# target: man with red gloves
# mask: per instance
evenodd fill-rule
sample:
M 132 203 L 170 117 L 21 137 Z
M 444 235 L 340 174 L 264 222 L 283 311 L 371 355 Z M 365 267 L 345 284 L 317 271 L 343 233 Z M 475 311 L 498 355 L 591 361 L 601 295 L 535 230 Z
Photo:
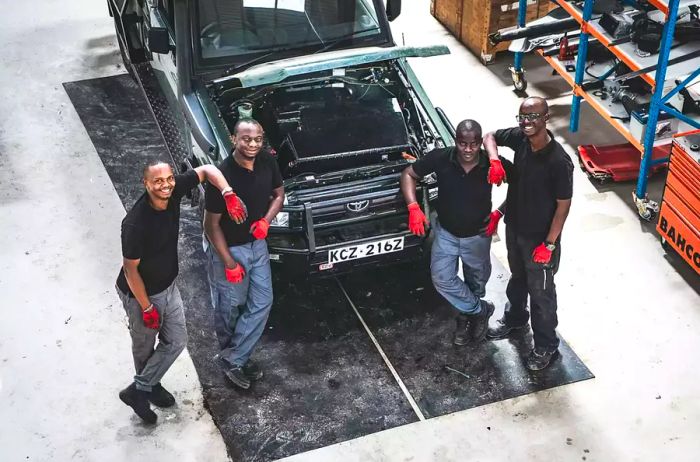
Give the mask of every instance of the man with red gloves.
M 275 158 L 268 152 L 262 150 L 264 135 L 261 125 L 253 119 L 245 118 L 239 120 L 234 127 L 232 139 L 235 151 L 218 165 L 226 179 L 233 184 L 236 192 L 248 205 L 248 219 L 239 224 L 223 213 L 225 209 L 222 199 L 212 187 L 207 187 L 204 226 L 207 239 L 205 243 L 208 260 L 207 270 L 213 306 L 216 332 L 221 350 L 217 357 L 227 378 L 238 387 L 248 389 L 252 381 L 262 379 L 262 370 L 249 358 L 264 330 L 273 301 L 271 270 L 266 239 L 270 223 L 281 209 L 284 201 L 284 190 L 280 171 Z
M 504 316 L 495 327 L 488 330 L 488 338 L 504 338 L 514 331 L 526 328 L 531 317 L 534 345 L 526 361 L 526 366 L 531 370 L 545 369 L 558 355 L 559 340 L 556 335 L 557 319 L 557 296 L 553 277 L 558 268 L 561 250 L 561 233 L 570 208 L 573 189 L 573 164 L 569 156 L 546 127 L 549 116 L 547 103 L 543 98 L 531 97 L 522 102 L 517 119 L 519 127 L 498 130 L 485 136 L 484 145 L 492 155 L 497 155 L 498 146 L 507 146 L 514 151 L 514 173 L 510 177 L 505 207 L 506 241 L 511 277 L 507 287 L 508 302 Z M 528 294 L 530 298 L 531 315 L 527 309 Z M 496 225 L 501 213 L 494 211 Z
M 146 190 L 129 211 L 123 221 L 121 230 L 123 265 L 117 280 L 116 289 L 127 314 L 132 343 L 132 351 L 136 373 L 133 383 L 119 393 L 119 398 L 147 423 L 155 423 L 158 417 L 150 408 L 149 401 L 158 407 L 169 407 L 175 403 L 175 399 L 159 382 L 186 345 L 187 335 L 182 300 L 175 281 L 179 269 L 177 249 L 181 198 L 189 191 L 205 180 L 216 189 L 233 220 L 242 221 L 246 219 L 245 205 L 240 201 L 218 169 L 212 165 L 201 166 L 180 175 L 174 175 L 171 166 L 163 162 L 154 162 L 145 167 L 143 174 L 143 182 Z
M 490 255 L 491 237 L 485 234 L 484 225 L 490 217 L 492 182 L 503 182 L 505 173 L 501 159 L 509 169 L 511 163 L 496 156 L 491 162 L 482 148 L 482 133 L 480 125 L 472 120 L 464 120 L 456 128 L 456 146 L 432 150 L 403 171 L 401 179 L 401 189 L 409 209 L 409 228 L 412 233 L 420 236 L 425 235 L 425 225 L 429 223 L 416 200 L 416 182 L 428 174 L 436 173 L 439 193 L 436 206 L 438 219 L 434 227 L 435 235 L 431 253 L 431 276 L 436 289 L 458 312 L 453 340 L 454 345 L 464 345 L 471 341 L 480 341 L 484 338 L 489 318 L 494 310 L 493 303 L 482 300 L 491 271 Z M 464 282 L 458 278 L 458 260 L 462 261 Z

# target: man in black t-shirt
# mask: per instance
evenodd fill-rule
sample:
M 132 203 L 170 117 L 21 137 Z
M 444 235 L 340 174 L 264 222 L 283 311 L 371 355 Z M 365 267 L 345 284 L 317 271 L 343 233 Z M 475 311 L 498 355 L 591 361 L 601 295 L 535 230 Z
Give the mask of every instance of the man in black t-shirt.
M 435 235 L 431 253 L 431 274 L 435 288 L 457 311 L 457 325 L 452 341 L 457 345 L 464 345 L 471 340 L 480 341 L 485 337 L 488 320 L 494 310 L 493 304 L 482 299 L 491 272 L 490 251 L 492 229 L 486 226 L 490 221 L 492 186 L 489 181 L 490 160 L 482 149 L 482 133 L 480 125 L 472 120 L 464 120 L 456 128 L 456 146 L 432 150 L 403 171 L 401 179 L 401 189 L 409 208 L 409 228 L 415 235 L 425 235 L 424 224 L 429 223 L 416 201 L 416 182 L 428 174 L 436 173 L 438 189 L 437 208 L 438 222 L 434 225 Z M 497 158 L 507 176 L 511 164 L 505 159 Z M 458 260 L 462 262 L 464 282 L 458 278 Z
M 168 407 L 175 403 L 174 397 L 160 384 L 160 380 L 187 344 L 187 335 L 182 300 L 174 282 L 178 273 L 178 259 L 177 248 L 181 198 L 189 191 L 205 180 L 220 190 L 230 215 L 240 222 L 246 218 L 245 207 L 233 192 L 226 180 L 217 168 L 209 165 L 198 167 L 181 175 L 174 175 L 171 166 L 163 162 L 154 162 L 145 167 L 143 182 L 146 190 L 129 211 L 123 220 L 121 236 L 122 242 L 123 266 L 118 276 L 116 288 L 128 317 L 132 343 L 132 351 L 136 373 L 133 383 L 119 394 L 121 400 L 128 405 L 146 422 L 155 424 L 157 417 L 150 407 L 149 401 L 157 406 Z M 154 349 L 157 336 L 158 344 Z
M 569 156 L 546 128 L 549 117 L 548 106 L 544 98 L 527 98 L 521 105 L 518 116 L 519 127 L 498 130 L 485 136 L 484 145 L 493 155 L 497 153 L 497 146 L 507 146 L 514 151 L 514 173 L 509 178 L 509 186 L 505 205 L 506 241 L 511 277 L 507 289 L 508 304 L 503 318 L 498 323 L 497 327 L 489 329 L 486 335 L 490 338 L 502 338 L 515 330 L 526 328 L 530 315 L 527 310 L 527 299 L 529 293 L 534 346 L 525 363 L 530 370 L 545 369 L 558 355 L 559 340 L 556 335 L 557 319 L 557 298 L 553 276 L 557 272 L 561 250 L 561 233 L 570 208 L 573 189 L 573 164 Z
M 226 210 L 220 196 L 209 186 L 206 191 L 206 208 L 204 222 L 206 237 L 205 245 L 208 258 L 207 270 L 214 310 L 215 326 L 221 352 L 217 356 L 226 376 L 233 384 L 244 389 L 249 388 L 252 380 L 262 379 L 262 372 L 250 357 L 265 327 L 273 301 L 271 272 L 268 249 L 265 241 L 270 223 L 281 209 L 284 199 L 284 190 L 280 171 L 275 158 L 269 152 L 261 151 L 264 133 L 259 123 L 253 119 L 244 118 L 239 120 L 234 127 L 232 139 L 234 150 L 218 167 L 248 207 L 248 220 L 238 224 L 222 213 Z

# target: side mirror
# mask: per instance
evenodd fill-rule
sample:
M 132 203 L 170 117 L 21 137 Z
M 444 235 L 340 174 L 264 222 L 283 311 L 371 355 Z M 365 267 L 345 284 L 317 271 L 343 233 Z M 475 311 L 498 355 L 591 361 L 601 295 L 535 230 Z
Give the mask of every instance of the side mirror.
M 401 11 L 401 0 L 387 0 L 386 13 L 387 11 L 387 17 L 389 21 L 393 21 L 395 19 L 400 15 Z
M 151 53 L 166 54 L 170 52 L 169 34 L 167 29 L 162 27 L 151 27 L 148 31 L 147 39 L 148 41 L 148 48 Z

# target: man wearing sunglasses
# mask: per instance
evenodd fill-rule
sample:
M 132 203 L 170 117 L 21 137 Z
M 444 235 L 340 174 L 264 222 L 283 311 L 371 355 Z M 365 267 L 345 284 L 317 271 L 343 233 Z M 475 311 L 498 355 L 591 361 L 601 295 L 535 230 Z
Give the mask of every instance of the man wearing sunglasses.
M 509 185 L 505 205 L 506 241 L 511 277 L 506 290 L 508 301 L 504 315 L 495 328 L 488 329 L 487 336 L 491 338 L 503 338 L 515 331 L 523 331 L 528 325 L 528 318 L 532 323 L 534 346 L 525 363 L 530 370 L 545 369 L 558 355 L 559 340 L 555 331 L 557 324 L 557 296 L 553 277 L 558 268 L 561 251 L 561 233 L 570 209 L 573 185 L 573 164 L 569 156 L 546 127 L 549 117 L 547 101 L 542 98 L 532 96 L 523 102 L 517 115 L 518 127 L 498 130 L 487 134 L 484 139 L 484 146 L 492 155 L 498 153 L 498 146 L 507 146 L 514 151 L 514 172 L 509 177 Z M 502 213 L 497 210 L 491 213 L 496 228 Z M 530 314 L 527 309 L 528 294 L 530 298 Z
M 416 200 L 416 182 L 427 175 L 435 172 L 439 190 L 436 208 L 438 219 L 433 228 L 435 233 L 431 253 L 431 274 L 435 288 L 455 309 L 457 313 L 453 344 L 460 345 L 484 340 L 489 318 L 494 312 L 493 304 L 482 299 L 491 271 L 490 255 L 491 233 L 483 227 L 489 219 L 492 205 L 491 198 L 492 185 L 489 180 L 491 162 L 486 152 L 482 150 L 482 130 L 480 125 L 472 120 L 464 120 L 457 125 L 455 146 L 432 150 L 403 171 L 401 179 L 401 189 L 409 210 L 409 227 L 411 232 L 417 235 L 424 235 L 427 221 Z M 494 156 L 507 174 L 512 166 L 508 160 Z M 458 263 L 461 259 L 464 281 L 458 278 Z
M 205 247 L 208 262 L 207 269 L 214 313 L 215 328 L 221 352 L 216 356 L 227 378 L 235 385 L 244 389 L 250 388 L 251 381 L 262 379 L 262 370 L 249 359 L 264 330 L 273 301 L 271 270 L 266 239 L 270 223 L 282 208 L 284 197 L 284 190 L 280 171 L 276 160 L 269 152 L 262 150 L 264 135 L 261 125 L 253 119 L 243 118 L 236 123 L 232 137 L 234 152 L 220 163 L 219 168 L 240 197 L 247 203 L 248 219 L 239 223 L 232 220 L 224 213 L 225 207 L 220 198 L 210 186 L 206 189 L 204 227 L 206 236 Z

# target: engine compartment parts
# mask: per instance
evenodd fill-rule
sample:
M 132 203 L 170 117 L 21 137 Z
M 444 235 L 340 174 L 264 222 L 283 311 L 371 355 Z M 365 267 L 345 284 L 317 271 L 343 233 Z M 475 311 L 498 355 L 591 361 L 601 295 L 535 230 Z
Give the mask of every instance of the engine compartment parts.
M 435 147 L 437 136 L 424 108 L 416 102 L 414 91 L 397 68 L 387 63 L 321 71 L 274 85 L 249 88 L 230 87 L 217 92 L 216 98 L 226 124 L 231 131 L 238 119 L 249 114 L 261 122 L 266 129 L 266 141 L 276 154 L 284 178 L 291 178 L 306 173 L 317 175 L 348 169 L 406 161 L 406 155 L 414 157 Z

